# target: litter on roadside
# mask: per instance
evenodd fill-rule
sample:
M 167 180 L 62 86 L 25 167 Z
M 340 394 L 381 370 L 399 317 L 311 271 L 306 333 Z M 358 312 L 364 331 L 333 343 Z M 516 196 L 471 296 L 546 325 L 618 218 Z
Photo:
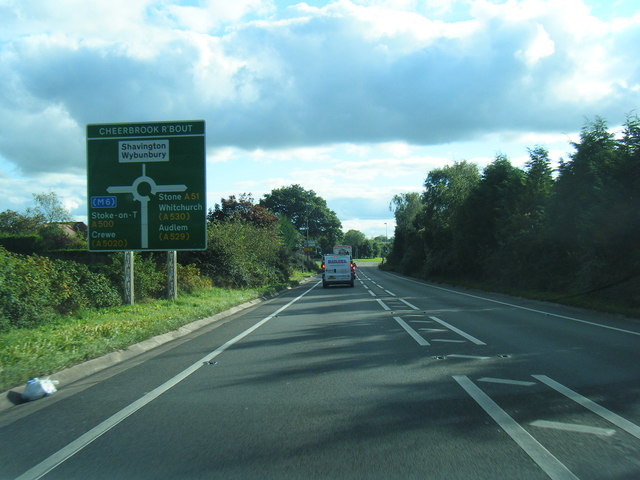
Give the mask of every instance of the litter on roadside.
M 27 381 L 24 391 L 21 396 L 26 401 L 33 401 L 52 394 L 57 391 L 56 386 L 59 382 L 57 380 L 32 378 Z

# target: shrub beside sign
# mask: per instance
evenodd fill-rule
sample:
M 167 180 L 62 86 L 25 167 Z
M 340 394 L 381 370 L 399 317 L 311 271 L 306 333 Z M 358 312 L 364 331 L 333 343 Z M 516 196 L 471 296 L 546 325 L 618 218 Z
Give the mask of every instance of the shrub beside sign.
M 95 124 L 87 126 L 88 218 L 89 251 L 178 250 L 201 250 L 206 248 L 205 133 L 205 121 L 182 121 L 178 122 L 154 122 L 127 124 Z

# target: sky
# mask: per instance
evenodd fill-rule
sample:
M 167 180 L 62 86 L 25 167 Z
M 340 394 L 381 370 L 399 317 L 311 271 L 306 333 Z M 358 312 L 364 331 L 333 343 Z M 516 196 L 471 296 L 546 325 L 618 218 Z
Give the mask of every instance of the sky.
M 388 205 L 395 194 L 423 191 L 428 171 L 466 159 L 484 168 L 500 153 L 520 167 L 528 160 L 528 148 L 547 147 L 554 163 L 568 159 L 585 123 L 600 115 L 614 129 L 640 107 L 640 1 L 631 0 L 344 0 L 299 2 L 291 0 L 0 0 L 0 210 L 24 211 L 33 205 L 33 194 L 55 192 L 76 219 L 86 221 L 86 124 L 186 120 L 206 120 L 207 203 L 210 208 L 227 196 L 249 193 L 257 200 L 274 189 L 298 183 L 322 197 L 342 222 L 343 230 L 357 229 L 369 237 L 393 234 L 394 220 Z

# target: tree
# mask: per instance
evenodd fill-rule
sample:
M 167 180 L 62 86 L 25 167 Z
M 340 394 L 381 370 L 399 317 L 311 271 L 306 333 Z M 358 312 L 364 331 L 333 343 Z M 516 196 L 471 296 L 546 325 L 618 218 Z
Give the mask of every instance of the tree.
M 328 208 L 325 200 L 320 197 L 312 190 L 306 190 L 298 184 L 272 190 L 272 192 L 264 195 L 259 204 L 274 213 L 286 216 L 304 237 L 317 240 L 324 251 L 328 251 L 342 236 L 341 223 L 334 212 Z
M 302 241 L 302 236 L 291 222 L 283 215 L 278 215 L 278 231 L 280 239 L 284 247 L 291 251 L 299 249 Z
M 551 195 L 554 184 L 552 173 L 551 163 L 549 157 L 549 152 L 541 146 L 538 146 L 533 149 L 528 150 L 530 158 L 526 165 L 524 201 L 525 201 L 524 209 L 531 214 L 542 215 Z
M 63 205 L 55 192 L 48 192 L 50 193 L 33 194 L 33 198 L 36 204 L 35 207 L 27 209 L 27 215 L 33 217 L 42 218 L 43 223 L 68 222 L 73 221 L 71 214 Z
M 513 232 L 513 218 L 520 214 L 524 187 L 524 172 L 512 165 L 506 156 L 499 154 L 493 162 L 484 169 L 482 177 L 477 186 L 468 196 L 457 219 L 456 231 L 458 236 L 455 242 L 456 260 L 463 271 L 476 275 L 496 266 L 496 254 L 502 246 L 507 244 Z
M 424 182 L 425 190 L 421 198 L 423 209 L 417 222 L 422 229 L 427 264 L 426 269 L 428 273 L 443 274 L 448 274 L 461 268 L 456 259 L 456 245 L 459 249 L 466 242 L 460 236 L 457 227 L 461 209 L 469 196 L 477 187 L 480 181 L 480 175 L 477 165 L 465 161 L 461 161 L 430 172 Z
M 0 212 L 0 234 L 15 235 L 29 235 L 37 233 L 38 227 L 42 222 L 42 218 L 20 214 L 20 213 L 11 210 Z
M 210 222 L 221 222 L 238 220 L 248 222 L 260 228 L 273 228 L 278 222 L 278 218 L 271 212 L 263 206 L 255 204 L 251 194 L 243 193 L 237 198 L 232 194 L 228 199 L 222 198 L 220 204 L 215 204 L 215 208 L 209 211 L 208 218 Z
M 391 251 L 387 257 L 388 262 L 403 273 L 410 274 L 416 273 L 422 269 L 425 263 L 423 241 L 417 230 L 416 221 L 419 217 L 423 207 L 420 200 L 420 194 L 416 192 L 410 192 L 397 195 L 393 197 L 389 207 L 395 216 L 396 222 L 395 232 L 393 246 Z
M 351 229 L 344 234 L 343 239 L 344 244 L 353 246 L 353 252 L 354 256 L 365 258 L 361 249 L 366 240 L 366 236 L 362 232 L 355 230 Z

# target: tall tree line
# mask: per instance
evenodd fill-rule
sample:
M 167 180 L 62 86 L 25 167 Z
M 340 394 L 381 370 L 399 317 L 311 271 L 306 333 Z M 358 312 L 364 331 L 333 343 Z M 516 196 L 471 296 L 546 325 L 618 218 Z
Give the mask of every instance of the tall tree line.
M 393 249 L 388 259 L 391 268 L 425 278 L 464 278 L 531 289 L 552 291 L 567 295 L 586 293 L 640 306 L 640 121 L 637 116 L 628 116 L 620 139 L 611 132 L 605 120 L 598 118 L 585 124 L 568 160 L 561 160 L 557 172 L 553 171 L 548 151 L 539 146 L 529 150 L 529 159 L 524 168 L 514 167 L 506 156 L 500 155 L 481 172 L 476 165 L 464 161 L 430 171 L 425 180 L 423 192 L 396 195 L 391 204 L 397 224 Z

